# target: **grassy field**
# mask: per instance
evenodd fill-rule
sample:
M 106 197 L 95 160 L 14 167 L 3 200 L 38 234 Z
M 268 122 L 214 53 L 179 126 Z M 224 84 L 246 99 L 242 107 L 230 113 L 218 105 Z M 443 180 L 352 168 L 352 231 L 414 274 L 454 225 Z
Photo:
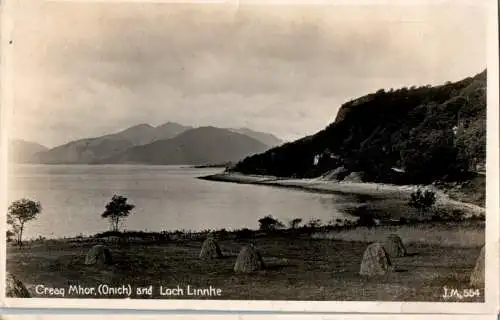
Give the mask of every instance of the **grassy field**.
M 93 239 L 77 242 L 66 240 L 47 240 L 35 242 L 23 248 L 8 245 L 7 268 L 24 282 L 34 297 L 61 297 L 35 294 L 35 285 L 67 289 L 65 298 L 123 298 L 123 296 L 102 296 L 68 295 L 68 286 L 75 284 L 87 287 L 97 287 L 100 283 L 114 286 L 129 285 L 133 288 L 153 286 L 153 296 L 133 294 L 130 298 L 160 298 L 245 300 L 243 299 L 274 300 L 412 301 L 459 301 L 463 302 L 484 301 L 484 289 L 479 287 L 482 296 L 460 300 L 456 298 L 443 299 L 443 288 L 469 289 L 469 277 L 484 242 L 484 222 L 478 221 L 467 222 L 431 223 L 411 226 L 360 228 L 311 234 L 278 234 L 262 235 L 252 239 L 261 253 L 266 264 L 266 269 L 249 274 L 234 274 L 233 268 L 238 252 L 250 240 L 233 238 L 222 239 L 219 243 L 225 258 L 205 262 L 197 259 L 203 240 L 172 240 L 163 242 L 117 244 L 107 243 L 113 255 L 114 264 L 102 267 L 84 265 L 86 252 L 99 240 Z M 363 253 L 369 242 L 384 239 L 388 234 L 398 232 L 405 243 L 410 254 L 405 257 L 393 259 L 396 269 L 385 276 L 371 278 L 360 277 L 358 273 Z M 182 296 L 159 296 L 159 286 L 174 288 L 178 286 L 185 289 L 187 285 L 199 288 L 221 288 L 221 297 Z M 468 241 L 459 240 L 466 233 Z

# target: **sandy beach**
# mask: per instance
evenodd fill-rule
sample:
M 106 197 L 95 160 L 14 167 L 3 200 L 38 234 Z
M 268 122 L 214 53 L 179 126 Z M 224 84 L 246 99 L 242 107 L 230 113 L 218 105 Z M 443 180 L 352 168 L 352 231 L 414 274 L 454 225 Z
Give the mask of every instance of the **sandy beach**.
M 465 217 L 480 216 L 484 216 L 486 211 L 483 207 L 473 204 L 456 200 L 447 195 L 444 191 L 440 190 L 433 186 L 411 185 L 394 185 L 377 183 L 357 182 L 342 182 L 318 178 L 310 179 L 287 179 L 270 176 L 248 175 L 237 173 L 221 173 L 208 176 L 198 177 L 201 179 L 213 181 L 236 183 L 262 185 L 276 187 L 301 189 L 305 191 L 338 194 L 344 194 L 393 199 L 405 200 L 409 199 L 410 195 L 419 188 L 424 188 L 431 189 L 435 192 L 437 197 L 435 206 L 437 209 L 458 210 L 464 213 Z

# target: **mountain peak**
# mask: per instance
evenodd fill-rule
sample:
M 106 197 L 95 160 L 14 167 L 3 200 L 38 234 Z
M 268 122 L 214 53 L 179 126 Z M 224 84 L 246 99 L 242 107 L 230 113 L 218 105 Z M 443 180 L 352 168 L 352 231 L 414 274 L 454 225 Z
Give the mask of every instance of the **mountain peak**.
M 151 125 L 146 123 L 142 123 L 140 124 L 134 125 L 122 131 L 130 130 L 139 129 L 153 129 L 155 128 Z
M 164 123 L 156 126 L 156 129 L 161 128 L 169 127 L 176 128 L 184 128 L 184 129 L 188 128 L 192 128 L 191 126 L 187 126 L 174 122 L 168 121 Z

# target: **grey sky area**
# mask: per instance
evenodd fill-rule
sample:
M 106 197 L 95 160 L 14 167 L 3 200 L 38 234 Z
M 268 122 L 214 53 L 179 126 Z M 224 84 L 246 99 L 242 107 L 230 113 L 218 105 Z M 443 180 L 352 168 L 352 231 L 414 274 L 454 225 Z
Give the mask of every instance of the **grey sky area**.
M 224 127 L 244 127 L 272 133 L 283 139 L 291 140 L 316 132 L 333 121 L 340 105 L 349 100 L 380 89 L 425 84 L 437 84 L 474 75 L 486 68 L 486 8 L 478 5 L 442 5 L 418 6 L 412 5 L 386 6 L 346 5 L 316 6 L 257 6 L 225 4 L 200 5 L 119 3 L 49 2 L 22 0 L 14 15 L 14 113 L 10 136 L 38 142 L 50 147 L 78 138 L 89 137 L 120 130 L 135 124 L 148 123 L 155 125 L 170 121 L 188 125 L 210 125 Z

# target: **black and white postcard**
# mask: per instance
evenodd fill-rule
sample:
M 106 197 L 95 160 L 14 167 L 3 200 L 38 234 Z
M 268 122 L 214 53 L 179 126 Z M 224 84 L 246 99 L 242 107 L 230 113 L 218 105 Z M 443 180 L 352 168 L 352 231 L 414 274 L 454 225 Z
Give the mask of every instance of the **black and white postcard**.
M 496 1 L 317 1 L 309 3 L 294 1 L 124 1 L 2 0 L 2 236 L 2 305 L 8 307 L 176 309 L 394 313 L 493 313 L 498 311 L 499 240 L 498 137 L 498 43 Z

